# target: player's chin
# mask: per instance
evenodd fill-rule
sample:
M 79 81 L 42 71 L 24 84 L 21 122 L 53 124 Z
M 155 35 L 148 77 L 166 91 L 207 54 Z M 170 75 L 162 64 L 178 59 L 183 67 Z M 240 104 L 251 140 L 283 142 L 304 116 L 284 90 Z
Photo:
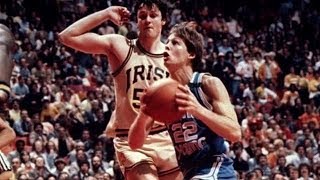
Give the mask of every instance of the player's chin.
M 170 61 L 165 61 L 164 64 L 169 71 L 171 73 L 175 71 L 175 68 L 174 63 L 173 63 Z

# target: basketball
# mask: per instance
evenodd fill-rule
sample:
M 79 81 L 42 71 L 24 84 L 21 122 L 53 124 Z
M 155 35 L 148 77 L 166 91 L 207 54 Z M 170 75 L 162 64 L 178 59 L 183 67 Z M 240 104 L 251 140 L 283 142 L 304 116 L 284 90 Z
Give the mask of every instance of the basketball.
M 145 93 L 141 101 L 146 104 L 146 106 L 144 110 L 144 113 L 150 116 L 155 120 L 166 124 L 170 124 L 182 118 L 183 114 L 183 113 L 179 112 L 175 101 L 175 97 L 176 91 L 179 91 L 178 86 L 179 83 L 172 79 L 168 78 L 166 79 L 162 79 L 154 82 L 151 86 L 147 88 Z

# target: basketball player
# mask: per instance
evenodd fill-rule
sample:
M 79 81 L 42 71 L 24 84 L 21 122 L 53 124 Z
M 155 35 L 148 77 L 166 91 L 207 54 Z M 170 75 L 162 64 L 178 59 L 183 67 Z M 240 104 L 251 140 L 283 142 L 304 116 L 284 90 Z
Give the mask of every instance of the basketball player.
M 14 39 L 12 34 L 8 28 L 4 25 L 0 23 L 0 107 L 0 111 L 3 111 L 3 105 L 8 99 L 10 95 L 10 89 L 9 84 L 13 66 L 12 56 L 11 51 L 14 44 Z M 0 149 L 4 148 L 7 145 L 12 142 L 15 138 L 15 134 L 12 128 L 0 117 Z M 10 164 L 4 155 L 0 150 L 0 179 L 10 179 L 13 175 Z
M 107 127 L 108 136 L 114 136 L 114 144 L 118 161 L 126 179 L 132 180 L 143 179 L 149 180 L 156 179 L 181 179 L 182 177 L 178 167 L 172 143 L 164 125 L 159 123 L 154 123 L 152 127 L 149 127 L 149 135 L 146 139 L 144 146 L 136 150 L 132 150 L 129 146 L 127 138 L 129 129 L 137 115 L 140 107 L 140 97 L 146 87 L 151 83 L 159 79 L 168 77 L 169 73 L 164 65 L 163 54 L 165 46 L 160 40 L 161 32 L 166 19 L 166 7 L 164 3 L 159 0 L 140 0 L 136 3 L 135 10 L 137 11 L 138 39 L 132 40 L 127 39 L 123 36 L 115 34 L 98 35 L 89 31 L 106 21 L 110 20 L 114 23 L 120 25 L 129 19 L 130 13 L 125 7 L 113 6 L 103 10 L 96 12 L 81 19 L 71 25 L 59 34 L 60 41 L 65 45 L 80 51 L 88 53 L 107 55 L 114 80 L 116 99 L 116 103 L 115 110 Z
M 225 139 L 233 142 L 241 140 L 241 132 L 233 106 L 229 100 L 229 96 L 225 87 L 219 79 L 208 74 L 196 72 L 202 57 L 202 47 L 203 42 L 202 37 L 193 27 L 194 23 L 183 23 L 173 27 L 167 40 L 164 56 L 165 64 L 169 71 L 172 78 L 178 81 L 181 85 L 178 88 L 183 91 L 176 93 L 176 102 L 179 110 L 186 114 L 181 119 L 167 126 L 167 127 L 173 141 L 176 152 L 178 162 L 181 170 L 186 180 L 193 179 L 237 179 L 234 172 L 232 160 L 225 155 L 226 150 Z M 145 106 L 142 100 L 140 113 L 130 129 L 129 138 L 129 144 L 134 149 L 140 147 L 144 142 L 143 138 L 135 138 L 138 137 L 145 137 L 147 132 L 143 127 L 147 127 L 154 121 L 143 113 Z

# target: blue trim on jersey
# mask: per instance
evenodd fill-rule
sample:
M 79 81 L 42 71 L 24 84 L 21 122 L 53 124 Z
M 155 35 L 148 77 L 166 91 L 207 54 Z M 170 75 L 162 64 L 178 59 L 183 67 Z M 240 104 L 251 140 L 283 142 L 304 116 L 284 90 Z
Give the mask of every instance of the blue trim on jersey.
M 224 139 L 212 131 L 201 121 L 189 114 L 187 114 L 180 120 L 167 126 L 174 145 L 177 157 L 178 163 L 182 172 L 184 175 L 184 179 L 188 180 L 193 179 L 236 179 L 233 165 L 233 161 L 224 154 L 227 150 Z M 201 81 L 204 74 L 194 73 L 191 82 L 188 84 L 191 91 L 195 96 L 201 105 L 211 110 L 211 107 L 204 97 L 204 94 L 201 89 Z

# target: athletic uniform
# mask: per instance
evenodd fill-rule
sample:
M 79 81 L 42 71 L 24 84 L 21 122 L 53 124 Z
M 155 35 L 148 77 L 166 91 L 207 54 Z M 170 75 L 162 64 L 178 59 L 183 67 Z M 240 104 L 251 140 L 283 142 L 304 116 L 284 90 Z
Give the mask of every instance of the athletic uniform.
M 0 174 L 6 171 L 11 171 L 11 166 L 6 156 L 0 151 Z
M 173 141 L 179 165 L 185 179 L 188 180 L 204 179 L 205 180 L 236 179 L 232 160 L 224 154 L 227 150 L 224 139 L 212 131 L 201 121 L 195 118 L 191 114 L 187 114 L 180 120 L 172 124 L 168 125 L 168 130 Z M 207 101 L 201 88 L 201 81 L 204 74 L 194 73 L 191 82 L 189 83 L 189 87 L 192 92 L 200 103 L 208 109 L 212 109 L 211 104 Z
M 118 160 L 123 172 L 141 163 L 151 163 L 157 166 L 159 176 L 167 174 L 178 170 L 178 166 L 176 161 L 175 152 L 169 135 L 165 125 L 158 122 L 155 122 L 150 132 L 145 141 L 145 144 L 141 148 L 134 150 L 131 149 L 128 144 L 128 132 L 131 125 L 137 116 L 140 105 L 140 98 L 145 88 L 146 88 L 153 82 L 160 79 L 169 77 L 169 73 L 164 65 L 163 54 L 153 54 L 148 52 L 139 44 L 138 40 L 128 40 L 129 50 L 127 57 L 120 67 L 112 73 L 114 80 L 116 100 L 116 106 L 109 123 L 107 127 L 107 135 L 114 137 L 114 143 Z

